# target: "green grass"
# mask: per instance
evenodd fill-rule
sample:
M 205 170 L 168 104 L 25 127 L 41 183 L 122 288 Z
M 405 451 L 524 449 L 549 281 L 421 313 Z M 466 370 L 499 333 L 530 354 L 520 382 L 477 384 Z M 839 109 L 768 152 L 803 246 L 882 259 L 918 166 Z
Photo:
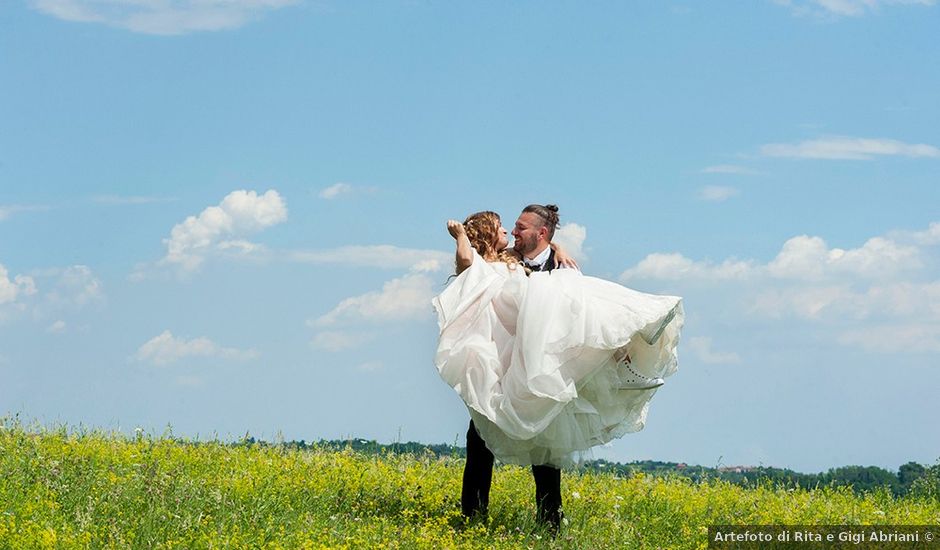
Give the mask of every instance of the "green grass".
M 499 467 L 495 473 L 489 520 L 465 525 L 458 511 L 463 459 L 425 455 L 370 455 L 334 450 L 297 450 L 265 445 L 232 446 L 217 442 L 192 443 L 168 438 L 129 438 L 116 434 L 27 429 L 6 421 L 0 426 L 0 548 L 546 548 L 705 548 L 708 524 L 940 524 L 940 501 L 930 496 L 896 498 L 886 491 L 856 496 L 850 488 L 788 489 L 768 485 L 747 489 L 718 480 L 695 483 L 685 479 L 636 476 L 626 479 L 600 473 L 564 473 L 562 486 L 567 524 L 555 540 L 534 523 L 533 480 L 527 468 Z

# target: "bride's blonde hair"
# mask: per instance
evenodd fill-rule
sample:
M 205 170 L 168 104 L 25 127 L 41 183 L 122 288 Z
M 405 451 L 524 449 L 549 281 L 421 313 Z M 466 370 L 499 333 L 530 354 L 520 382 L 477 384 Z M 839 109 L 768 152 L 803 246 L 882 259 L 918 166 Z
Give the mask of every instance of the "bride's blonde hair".
M 501 222 L 499 215 L 491 211 L 483 211 L 472 214 L 463 222 L 469 241 L 484 260 L 489 261 L 503 261 L 512 268 L 521 262 L 509 249 L 496 250 Z

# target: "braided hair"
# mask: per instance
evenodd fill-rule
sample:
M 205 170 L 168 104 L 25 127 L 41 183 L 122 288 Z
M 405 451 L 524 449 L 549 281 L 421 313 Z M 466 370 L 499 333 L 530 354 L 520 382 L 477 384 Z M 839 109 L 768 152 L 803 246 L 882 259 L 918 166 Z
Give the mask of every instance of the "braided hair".
M 548 241 L 551 241 L 559 222 L 558 206 L 553 204 L 544 205 L 530 204 L 521 211 L 524 213 L 533 213 L 541 220 L 543 225 L 547 230 L 547 235 Z

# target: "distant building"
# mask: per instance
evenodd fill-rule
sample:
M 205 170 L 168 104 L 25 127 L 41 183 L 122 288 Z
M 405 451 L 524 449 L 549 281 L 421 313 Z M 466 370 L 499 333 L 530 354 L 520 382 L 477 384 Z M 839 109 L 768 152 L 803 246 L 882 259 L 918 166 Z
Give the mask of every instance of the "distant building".
M 740 473 L 744 473 L 752 471 L 757 469 L 757 467 L 751 466 L 742 466 L 728 466 L 720 467 L 717 469 L 719 472 Z

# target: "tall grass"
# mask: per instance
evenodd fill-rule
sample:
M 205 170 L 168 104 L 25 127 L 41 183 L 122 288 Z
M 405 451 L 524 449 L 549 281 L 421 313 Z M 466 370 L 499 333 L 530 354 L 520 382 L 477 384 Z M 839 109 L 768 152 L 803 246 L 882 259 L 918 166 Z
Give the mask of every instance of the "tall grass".
M 0 429 L 0 548 L 600 548 L 705 548 L 708 524 L 940 524 L 940 500 L 930 496 L 895 498 L 887 491 L 857 496 L 849 488 L 783 489 L 768 485 L 747 489 L 720 481 L 694 483 L 682 478 L 656 478 L 639 475 L 626 479 L 600 473 L 567 473 L 562 477 L 566 524 L 555 539 L 534 523 L 533 482 L 528 469 L 506 466 L 495 471 L 489 518 L 484 522 L 464 523 L 458 510 L 463 459 L 408 455 L 379 456 L 323 449 L 299 450 L 267 445 L 228 445 L 218 442 L 188 442 L 170 438 L 27 428 L 6 420 Z

